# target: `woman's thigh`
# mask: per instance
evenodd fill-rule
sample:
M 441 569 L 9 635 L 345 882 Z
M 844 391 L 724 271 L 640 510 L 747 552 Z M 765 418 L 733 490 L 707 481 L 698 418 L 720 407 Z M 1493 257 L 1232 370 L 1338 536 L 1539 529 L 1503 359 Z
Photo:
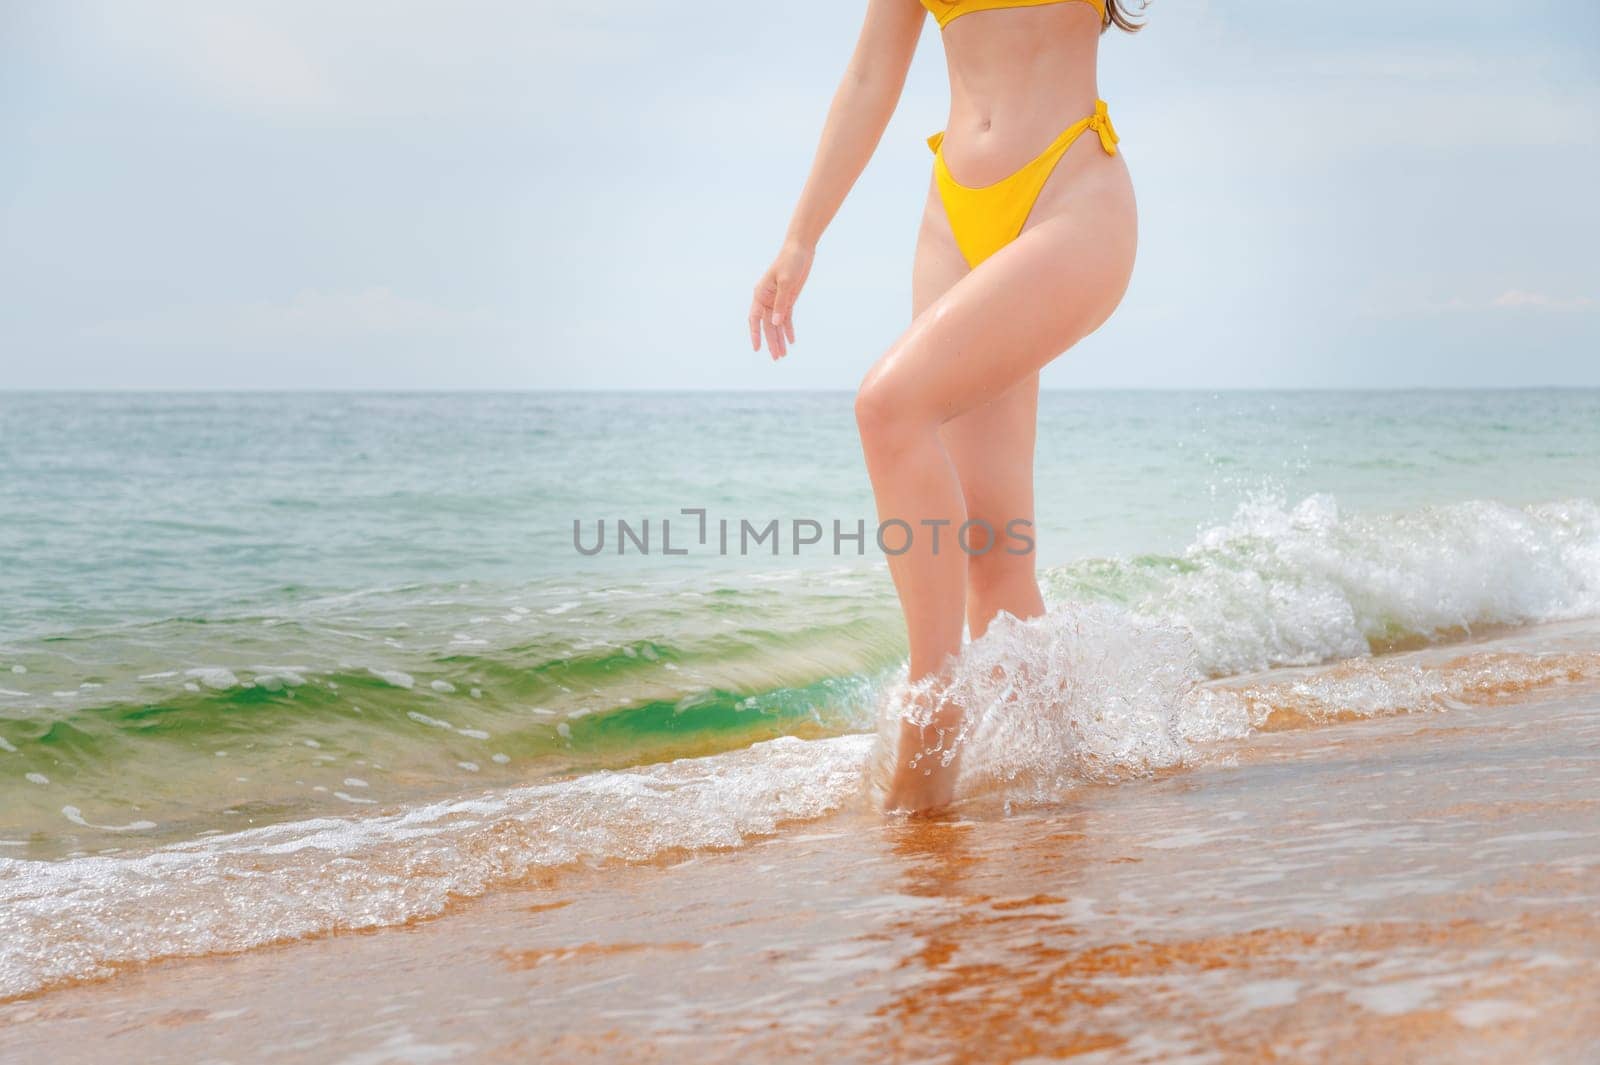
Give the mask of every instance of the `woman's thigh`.
M 1034 518 L 1034 434 L 1038 402 L 1038 374 L 1033 374 L 1000 397 L 946 423 L 939 433 L 960 477 L 968 517 L 983 519 L 1003 531 L 1010 518 Z M 912 275 L 912 319 L 972 272 L 958 247 L 936 185 L 930 180 Z
M 1123 197 L 1115 184 L 1096 187 L 1090 195 L 1072 197 L 1047 216 L 1031 218 L 1023 233 L 974 269 L 967 271 L 948 234 L 948 222 L 940 233 L 937 197 L 931 197 L 919 238 L 913 288 L 916 314 L 911 325 L 870 370 L 862 384 L 891 416 L 941 425 L 993 403 L 1018 386 L 1026 386 L 1042 367 L 1102 324 L 1120 300 L 1132 271 L 1135 235 L 1131 187 Z
M 912 317 L 914 321 L 930 305 L 971 272 L 956 243 L 942 202 L 930 171 L 930 175 L 923 213 L 917 237 L 912 276 Z
M 1001 533 L 1011 518 L 1032 519 L 1033 497 L 1032 469 L 1036 420 L 1038 375 L 1034 373 L 996 399 L 947 422 L 941 429 L 941 437 L 957 470 L 970 518 L 984 520 Z M 912 289 L 914 318 L 971 272 L 957 246 L 935 186 L 931 180 L 916 247 Z

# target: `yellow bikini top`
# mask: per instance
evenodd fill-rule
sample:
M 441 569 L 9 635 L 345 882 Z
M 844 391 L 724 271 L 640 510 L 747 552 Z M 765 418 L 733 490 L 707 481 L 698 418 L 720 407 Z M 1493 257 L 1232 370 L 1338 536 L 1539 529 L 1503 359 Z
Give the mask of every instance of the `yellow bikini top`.
M 952 20 L 964 14 L 986 10 L 1023 7 L 1068 2 L 1078 2 L 1078 0 L 920 0 L 921 4 L 933 14 L 941 30 Z M 1104 0 L 1081 0 L 1089 3 L 1099 11 L 1103 22 L 1105 15 Z

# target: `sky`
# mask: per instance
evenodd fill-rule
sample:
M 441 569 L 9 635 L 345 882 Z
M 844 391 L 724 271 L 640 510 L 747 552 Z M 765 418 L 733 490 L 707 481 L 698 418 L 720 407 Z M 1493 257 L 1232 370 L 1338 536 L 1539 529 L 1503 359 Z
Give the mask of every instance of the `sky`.
M 0 0 L 0 389 L 850 389 L 910 321 L 910 264 L 931 158 L 923 138 L 943 125 L 949 98 L 937 29 L 929 17 L 905 92 L 875 156 L 824 238 L 795 314 L 799 341 L 780 364 L 749 351 L 746 322 L 751 288 L 778 248 L 866 3 L 495 3 Z M 1121 136 L 1140 207 L 1140 245 L 1133 283 L 1116 316 L 1045 371 L 1053 388 L 1323 388 L 1600 385 L 1600 4 L 1461 0 L 1362 5 L 1254 0 L 1154 0 L 1143 33 L 1104 37 L 1099 84 Z

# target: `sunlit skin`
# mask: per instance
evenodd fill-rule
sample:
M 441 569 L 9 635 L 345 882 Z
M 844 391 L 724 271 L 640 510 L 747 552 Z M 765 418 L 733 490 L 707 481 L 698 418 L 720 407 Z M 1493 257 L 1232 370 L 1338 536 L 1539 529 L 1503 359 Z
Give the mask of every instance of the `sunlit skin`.
M 1053 170 L 1018 237 L 971 270 L 959 252 L 931 175 L 912 268 L 913 321 L 868 370 L 855 399 L 856 416 L 880 522 L 897 517 L 920 529 L 924 520 L 947 520 L 952 530 L 971 518 L 1003 530 L 1012 519 L 1033 520 L 1033 465 L 1040 369 L 1100 326 L 1120 302 L 1131 275 L 1136 247 L 1136 200 L 1123 154 L 1107 155 L 1091 135 L 1075 141 Z M 1032 159 L 1066 127 L 1092 113 L 1097 96 L 1096 63 L 1101 30 L 1100 13 L 1088 3 L 1072 2 L 975 12 L 951 20 L 942 33 L 952 98 L 942 151 L 954 180 L 969 186 L 991 185 Z M 830 109 L 815 158 L 780 251 L 756 286 L 748 321 L 752 348 L 781 360 L 795 342 L 794 307 L 813 264 L 816 243 L 868 161 L 895 107 L 928 13 L 916 0 L 869 0 L 864 26 Z M 1025 619 L 1044 613 L 1032 553 L 970 555 L 922 535 L 907 552 L 887 559 L 908 627 L 910 679 L 943 676 L 961 647 L 964 623 L 976 639 L 1001 610 Z M 886 798 L 886 810 L 922 813 L 950 802 L 960 762 L 913 756 L 933 742 L 934 732 L 903 723 L 895 771 Z M 954 728 L 963 709 L 949 702 L 931 709 L 937 727 Z

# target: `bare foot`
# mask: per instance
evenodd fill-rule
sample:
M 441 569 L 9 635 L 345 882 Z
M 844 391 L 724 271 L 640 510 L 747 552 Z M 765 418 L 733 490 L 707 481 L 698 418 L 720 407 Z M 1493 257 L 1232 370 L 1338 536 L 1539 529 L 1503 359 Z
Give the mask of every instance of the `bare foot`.
M 936 723 L 924 726 L 902 721 L 894 772 L 888 788 L 884 806 L 885 812 L 917 814 L 931 812 L 949 804 L 952 799 L 959 766 L 959 757 L 951 758 L 946 765 L 947 747 L 955 733 L 955 724 L 959 722 L 959 709 L 946 706 L 934 720 L 945 719 L 950 722 L 942 731 Z

